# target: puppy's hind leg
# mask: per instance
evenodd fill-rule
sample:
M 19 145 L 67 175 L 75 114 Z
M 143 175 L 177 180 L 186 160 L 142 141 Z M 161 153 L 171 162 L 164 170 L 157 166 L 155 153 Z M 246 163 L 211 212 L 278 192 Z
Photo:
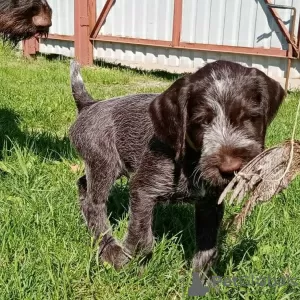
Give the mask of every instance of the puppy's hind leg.
M 99 157 L 95 161 L 86 163 L 86 176 L 79 179 L 79 189 L 81 204 L 81 209 L 89 228 L 93 234 L 95 239 L 100 241 L 99 250 L 99 255 L 102 261 L 105 261 L 111 264 L 117 269 L 118 269 L 129 261 L 129 256 L 124 252 L 122 247 L 118 243 L 112 236 L 111 229 L 107 215 L 107 209 L 106 202 L 108 198 L 111 186 L 112 186 L 118 175 L 120 170 L 117 165 L 118 163 L 102 159 Z

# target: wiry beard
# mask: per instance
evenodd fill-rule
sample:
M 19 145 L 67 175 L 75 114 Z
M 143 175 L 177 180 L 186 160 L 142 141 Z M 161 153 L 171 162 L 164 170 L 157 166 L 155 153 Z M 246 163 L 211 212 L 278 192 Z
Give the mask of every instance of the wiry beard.
M 2 33 L 1 32 L 0 37 L 4 43 L 8 43 L 11 44 L 12 47 L 16 47 L 20 41 L 26 40 L 31 38 L 34 36 L 42 38 L 47 38 L 48 36 L 48 32 L 36 32 L 36 34 L 32 34 L 32 32 L 24 32 L 21 34 L 6 33 Z
M 45 39 L 48 35 L 49 31 L 49 29 L 40 29 L 35 26 L 31 23 L 27 23 L 22 20 L 15 22 L 17 21 L 11 20 L 6 22 L 1 20 L 0 23 L 1 32 L 0 35 L 4 42 L 10 42 L 13 46 L 17 45 L 20 41 L 28 39 L 35 36 L 40 37 L 44 37 Z M 5 22 L 4 26 L 1 26 L 4 24 L 1 24 Z

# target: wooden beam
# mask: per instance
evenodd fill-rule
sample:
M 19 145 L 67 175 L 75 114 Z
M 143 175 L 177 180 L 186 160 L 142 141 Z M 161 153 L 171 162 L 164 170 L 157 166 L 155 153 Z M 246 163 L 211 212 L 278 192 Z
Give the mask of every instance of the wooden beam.
M 23 55 L 26 57 L 30 57 L 31 55 L 35 55 L 39 50 L 39 38 L 35 37 L 32 37 L 32 38 L 25 40 L 22 42 L 23 50 Z
M 100 31 L 111 9 L 115 2 L 115 0 L 107 0 L 98 18 L 94 27 L 91 31 L 90 37 L 92 38 L 96 38 Z
M 75 0 L 75 14 L 74 18 L 75 26 L 75 57 L 81 65 L 93 65 L 93 46 L 90 40 L 90 23 L 93 18 L 90 14 L 92 14 L 91 9 L 96 6 L 89 0 Z
M 92 40 L 102 42 L 121 43 L 126 44 L 139 45 L 159 47 L 168 48 L 178 49 L 195 50 L 213 52 L 228 53 L 261 56 L 273 57 L 288 58 L 288 51 L 277 48 L 268 48 L 270 49 L 262 48 L 241 47 L 237 46 L 216 45 L 208 44 L 194 43 L 180 42 L 178 46 L 173 46 L 172 41 L 168 41 L 147 39 L 126 37 L 115 36 L 105 35 L 100 35 L 95 38 L 92 38 Z
M 181 35 L 182 21 L 182 15 L 183 1 L 181 0 L 174 0 L 174 7 L 173 24 L 172 43 L 173 46 L 178 46 L 180 42 Z
M 293 49 L 296 53 L 299 53 L 299 50 L 295 42 L 296 41 L 293 41 L 289 32 L 287 28 L 278 14 L 275 8 L 272 7 L 267 4 L 275 4 L 270 0 L 264 0 L 272 15 L 280 30 L 284 36 L 288 44 L 291 44 Z
M 57 40 L 70 41 L 74 41 L 75 38 L 74 35 L 67 35 L 53 34 L 49 34 L 47 38 L 47 39 L 52 40 Z
M 95 25 L 97 16 L 96 7 L 96 0 L 89 0 L 88 3 L 88 9 L 89 21 L 90 35 Z

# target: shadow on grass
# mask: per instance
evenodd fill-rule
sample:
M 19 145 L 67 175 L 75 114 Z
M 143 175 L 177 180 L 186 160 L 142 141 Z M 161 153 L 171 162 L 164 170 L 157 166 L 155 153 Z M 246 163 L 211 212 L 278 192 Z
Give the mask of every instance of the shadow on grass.
M 185 74 L 183 73 L 173 73 L 162 70 L 144 70 L 140 68 L 134 68 L 118 63 L 119 64 L 107 62 L 103 60 L 95 60 L 94 63 L 96 66 L 109 69 L 118 70 L 130 70 L 130 71 L 140 75 L 149 75 L 162 79 L 170 80 L 174 81 L 183 76 Z
M 94 65 L 98 67 L 105 68 L 113 70 L 129 70 L 139 75 L 148 75 L 156 77 L 160 79 L 162 79 L 174 81 L 183 76 L 186 73 L 173 73 L 162 70 L 144 70 L 141 68 L 134 68 L 124 65 L 120 63 L 115 63 L 107 62 L 103 60 L 94 60 Z M 48 61 L 69 61 L 70 59 L 69 57 L 58 54 L 39 54 L 37 55 L 43 57 Z
M 154 220 L 153 229 L 155 237 L 160 240 L 165 236 L 171 237 L 176 235 L 180 237 L 180 242 L 184 250 L 184 258 L 189 265 L 195 252 L 195 239 L 194 216 L 194 206 L 191 204 L 171 204 L 167 205 L 159 204 L 155 207 L 154 214 Z M 214 269 L 218 276 L 224 276 L 229 262 L 232 260 L 233 266 L 234 268 L 238 266 L 241 261 L 249 260 L 254 254 L 257 249 L 257 242 L 249 238 L 242 239 L 238 245 L 234 246 L 231 250 L 226 252 L 223 248 L 225 244 L 226 235 L 229 233 L 223 228 L 221 228 L 219 236 L 219 258 L 216 262 Z M 129 189 L 128 184 L 125 182 L 114 186 L 111 191 L 108 203 L 108 212 L 110 215 L 110 221 L 113 225 L 128 212 L 129 202 Z
M 154 220 L 153 229 L 155 237 L 160 240 L 164 235 L 171 237 L 177 235 L 181 237 L 180 241 L 185 251 L 185 256 L 188 261 L 193 255 L 195 241 L 194 232 L 194 209 L 192 204 L 171 204 L 169 205 L 159 204 L 155 206 L 154 215 Z M 115 184 L 111 190 L 107 205 L 108 209 L 108 214 L 110 217 L 110 221 L 112 225 L 116 225 L 121 218 L 128 212 L 129 206 L 129 186 L 125 179 L 121 184 Z
M 112 225 L 116 225 L 118 223 L 119 219 L 123 218 L 126 213 L 128 212 L 129 204 L 129 187 L 126 178 L 124 181 L 122 177 L 119 184 L 115 184 L 111 189 L 107 204 L 107 208 L 110 221 Z
M 218 276 L 225 276 L 226 270 L 228 265 L 231 260 L 233 268 L 234 270 L 242 261 L 244 262 L 250 260 L 257 250 L 257 241 L 253 239 L 249 238 L 244 238 L 236 245 L 231 249 L 229 251 L 225 252 L 222 246 L 224 246 L 224 239 L 228 232 L 221 231 L 220 236 L 220 242 L 219 246 L 220 248 L 219 253 L 219 257 L 214 266 L 214 270 Z
M 62 158 L 69 159 L 76 157 L 76 152 L 72 147 L 67 137 L 60 138 L 56 136 L 49 133 L 42 133 L 22 131 L 20 128 L 20 117 L 17 113 L 12 110 L 8 109 L 0 109 L 0 154 L 5 146 L 8 150 L 12 149 L 14 143 L 16 143 L 21 147 L 31 147 L 32 151 L 36 154 L 43 158 L 47 157 L 47 159 L 54 160 L 61 160 Z
M 59 54 L 39 54 L 37 55 L 43 57 L 48 61 L 69 61 L 70 59 L 69 57 Z

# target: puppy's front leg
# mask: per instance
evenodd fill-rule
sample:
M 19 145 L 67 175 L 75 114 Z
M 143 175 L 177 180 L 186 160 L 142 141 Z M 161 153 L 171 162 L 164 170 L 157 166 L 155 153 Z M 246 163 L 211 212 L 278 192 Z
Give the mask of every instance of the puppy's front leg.
M 151 152 L 145 154 L 144 158 L 137 172 L 133 177 L 130 184 L 130 216 L 127 236 L 124 242 L 125 250 L 132 254 L 139 252 L 143 254 L 149 254 L 152 249 L 154 241 L 152 230 L 153 210 L 158 198 L 166 196 L 173 191 L 174 164 L 171 159 Z
M 200 277 L 204 280 L 207 278 L 209 269 L 212 265 L 217 256 L 217 240 L 218 230 L 223 217 L 224 211 L 224 204 L 218 205 L 213 201 L 207 201 L 203 202 L 201 201 L 195 204 L 195 209 L 196 243 L 197 251 L 193 259 L 193 271 L 200 273 Z

